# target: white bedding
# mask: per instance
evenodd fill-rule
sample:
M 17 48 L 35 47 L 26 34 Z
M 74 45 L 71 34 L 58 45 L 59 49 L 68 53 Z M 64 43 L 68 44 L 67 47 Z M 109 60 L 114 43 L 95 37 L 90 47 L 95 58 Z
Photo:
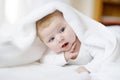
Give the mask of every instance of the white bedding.
M 31 64 L 25 65 L 13 67 L 4 68 L 0 68 L 0 80 L 120 80 L 120 63 L 112 63 L 108 65 L 104 66 L 104 67 L 100 72 L 94 73 L 89 74 L 84 72 L 85 73 L 80 73 L 80 74 L 75 71 L 75 70 L 78 66 L 73 65 L 64 67 L 57 66 L 53 65 L 42 64 L 36 63 Z
M 84 73 L 78 74 L 76 71 L 75 73 L 75 69 L 77 66 L 62 67 L 58 66 L 49 65 L 45 64 L 34 63 L 32 64 L 26 65 L 17 67 L 1 68 L 0 71 L 0 80 L 90 80 L 90 76 L 88 73 Z
M 120 80 L 120 63 L 119 62 L 117 63 L 111 63 L 104 66 L 99 72 L 91 74 L 92 78 L 91 80 Z

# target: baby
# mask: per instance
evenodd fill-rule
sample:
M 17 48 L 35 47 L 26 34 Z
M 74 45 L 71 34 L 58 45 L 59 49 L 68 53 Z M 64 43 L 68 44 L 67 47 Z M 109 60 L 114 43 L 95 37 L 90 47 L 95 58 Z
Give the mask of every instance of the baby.
M 55 52 L 56 54 L 62 54 L 64 55 L 62 59 L 58 59 L 58 57 L 55 57 L 52 63 L 56 63 L 61 61 L 58 60 L 61 60 L 62 61 L 64 57 L 64 62 L 66 62 L 68 64 L 76 64 L 80 66 L 77 70 L 77 72 L 86 72 L 90 73 L 97 72 L 104 67 L 107 63 L 114 62 L 118 60 L 119 60 L 119 49 L 120 51 L 119 42 L 120 38 L 119 37 L 119 33 L 116 33 L 115 27 L 106 27 L 101 24 L 100 23 L 88 18 L 85 16 L 81 14 L 77 15 L 72 13 L 73 12 L 69 13 L 66 14 L 67 10 L 66 12 L 67 8 L 65 11 L 55 9 L 52 13 L 50 13 L 41 19 L 36 22 L 36 24 L 37 34 L 41 41 L 47 46 L 48 46 L 49 50 Z M 120 31 L 120 28 L 116 30 Z M 71 7 L 69 10 L 71 9 L 72 11 Z M 62 9 L 64 9 L 63 7 Z M 77 13 L 76 11 L 75 13 Z M 57 55 L 59 56 L 61 55 Z M 75 24 L 72 24 L 73 23 Z M 83 24 L 85 25 L 82 25 Z
M 72 58 L 72 60 L 76 59 L 79 53 L 80 48 L 81 44 L 81 43 L 74 32 L 70 26 L 66 21 L 63 16 L 63 15 L 60 11 L 56 10 L 56 11 L 46 16 L 40 20 L 36 22 L 37 30 L 37 35 L 39 36 L 40 40 L 41 40 L 52 50 L 57 53 L 62 54 L 63 51 L 66 62 L 69 62 Z M 86 68 L 82 66 L 76 70 L 79 72 L 84 72 L 84 71 L 88 72 L 90 71 L 86 69 Z

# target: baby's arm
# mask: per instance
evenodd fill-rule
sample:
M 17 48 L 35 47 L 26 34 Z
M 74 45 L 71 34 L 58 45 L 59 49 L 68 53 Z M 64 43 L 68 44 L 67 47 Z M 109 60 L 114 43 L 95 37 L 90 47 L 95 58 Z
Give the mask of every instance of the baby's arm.
M 67 62 L 71 59 L 75 59 L 77 57 L 78 53 L 76 52 L 74 53 L 66 53 L 64 54 L 65 58 L 65 59 Z M 76 70 L 78 73 L 84 72 L 86 72 L 90 73 L 90 71 L 83 66 L 78 67 Z

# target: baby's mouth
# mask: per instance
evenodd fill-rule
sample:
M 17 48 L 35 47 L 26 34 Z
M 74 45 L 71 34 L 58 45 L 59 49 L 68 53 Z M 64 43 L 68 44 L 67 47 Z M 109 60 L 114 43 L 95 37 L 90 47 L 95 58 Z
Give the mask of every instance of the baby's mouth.
M 70 43 L 67 42 L 63 44 L 62 47 L 63 48 L 68 47 L 66 46 Z

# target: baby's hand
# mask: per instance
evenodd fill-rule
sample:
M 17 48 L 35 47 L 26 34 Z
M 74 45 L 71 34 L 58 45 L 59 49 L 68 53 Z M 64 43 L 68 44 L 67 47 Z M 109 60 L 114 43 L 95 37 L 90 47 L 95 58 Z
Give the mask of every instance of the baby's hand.
M 79 73 L 83 72 L 87 72 L 90 73 L 85 67 L 81 66 L 75 70 Z
M 65 52 L 64 51 L 64 56 L 66 60 L 67 61 L 71 59 L 75 59 L 77 56 L 78 54 L 79 53 L 75 51 L 76 45 L 78 43 L 75 42 L 72 46 L 70 50 Z
M 65 51 L 64 56 L 67 62 L 68 61 L 71 59 L 76 59 L 76 58 L 78 54 L 78 52 L 71 53 L 67 52 L 66 53 Z

